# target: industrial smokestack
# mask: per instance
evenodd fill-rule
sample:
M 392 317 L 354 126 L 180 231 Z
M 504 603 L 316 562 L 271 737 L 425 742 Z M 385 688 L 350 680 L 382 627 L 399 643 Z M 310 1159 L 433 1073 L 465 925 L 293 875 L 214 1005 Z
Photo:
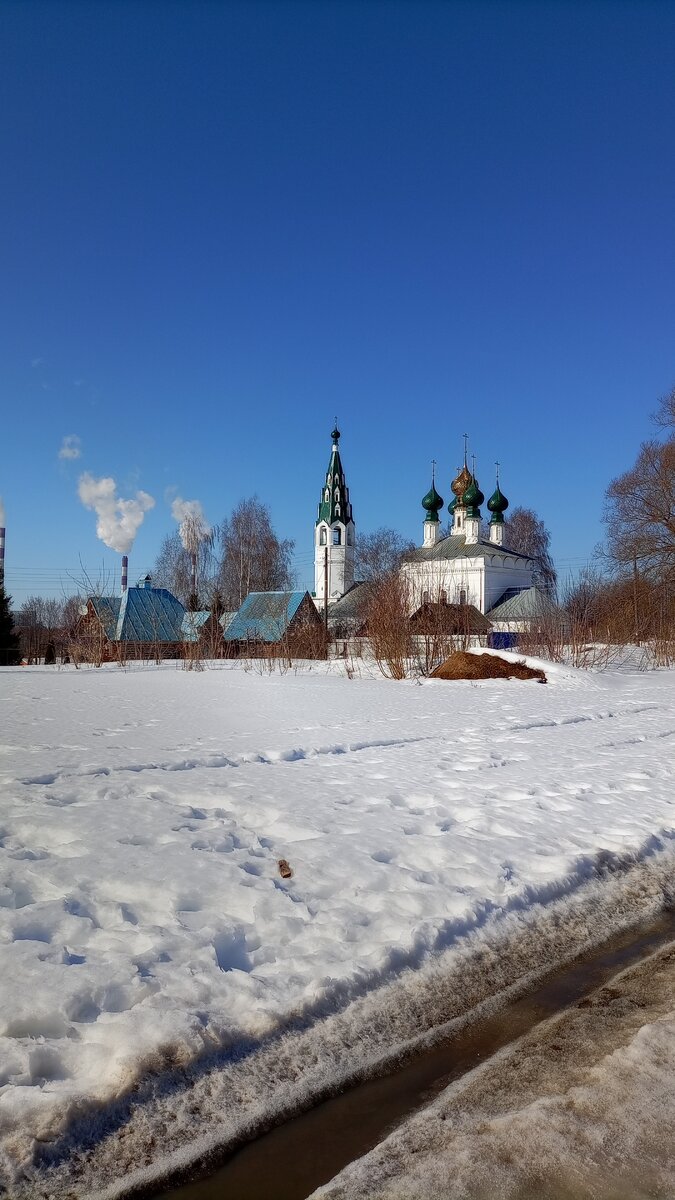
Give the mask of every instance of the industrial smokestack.
M 0 497 L 0 586 L 4 586 L 5 546 L 5 512 L 3 503 Z
M 128 556 L 123 554 L 122 561 L 121 590 L 123 595 L 126 591 L 128 586 Z

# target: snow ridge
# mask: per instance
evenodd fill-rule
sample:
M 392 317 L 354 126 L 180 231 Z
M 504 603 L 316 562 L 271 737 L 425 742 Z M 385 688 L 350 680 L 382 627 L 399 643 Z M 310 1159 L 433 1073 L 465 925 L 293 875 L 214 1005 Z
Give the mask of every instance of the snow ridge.
M 515 906 L 510 914 L 498 914 L 419 969 L 405 969 L 397 979 L 357 997 L 338 1011 L 293 1013 L 282 1030 L 260 1041 L 223 1049 L 189 1066 L 175 1068 L 171 1048 L 142 1064 L 144 1076 L 120 1100 L 97 1113 L 86 1112 L 61 1138 L 39 1148 L 30 1166 L 15 1174 L 9 1193 L 18 1200 L 65 1197 L 73 1193 L 96 1200 L 121 1200 L 140 1188 L 179 1176 L 181 1170 L 226 1152 L 337 1091 L 387 1069 L 423 1045 L 429 1045 L 524 993 L 544 974 L 630 926 L 650 919 L 674 899 L 675 848 L 653 837 L 635 855 L 580 863 L 575 895 Z

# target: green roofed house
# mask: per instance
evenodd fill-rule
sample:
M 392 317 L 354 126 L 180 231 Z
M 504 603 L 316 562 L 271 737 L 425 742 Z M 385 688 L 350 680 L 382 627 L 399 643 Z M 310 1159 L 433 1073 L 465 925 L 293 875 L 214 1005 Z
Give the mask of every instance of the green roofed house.
M 535 625 L 553 617 L 559 618 L 559 611 L 549 595 L 544 591 L 534 586 L 522 591 L 513 591 L 509 589 L 496 605 L 488 612 L 487 616 L 495 633 L 517 633 L 529 630 Z
M 135 587 L 125 588 L 120 597 L 98 596 L 89 597 L 81 612 L 76 641 L 84 658 L 94 661 L 104 661 L 123 656 L 130 658 L 160 657 L 164 658 L 181 657 L 184 640 L 183 623 L 186 609 L 167 589 L 153 587 L 149 575 Z
M 322 620 L 308 591 L 251 592 L 224 630 L 224 640 L 231 653 L 256 653 L 256 649 L 276 647 L 302 657 L 324 657 L 325 645 Z

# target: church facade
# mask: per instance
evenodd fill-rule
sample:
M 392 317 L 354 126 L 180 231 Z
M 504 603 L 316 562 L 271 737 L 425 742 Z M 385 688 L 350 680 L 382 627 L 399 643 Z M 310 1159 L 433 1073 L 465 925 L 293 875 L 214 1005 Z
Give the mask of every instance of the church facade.
M 473 470 L 469 471 L 465 453 L 464 464 L 451 485 L 453 497 L 447 508 L 452 521 L 449 533 L 442 530 L 440 516 L 444 501 L 437 491 L 434 479 L 421 504 L 425 513 L 422 545 L 406 555 L 400 569 L 408 587 L 410 613 L 429 603 L 468 604 L 486 615 L 499 604 L 532 587 L 532 559 L 508 548 L 508 538 L 504 536 L 504 514 L 509 504 L 497 481 L 495 490 L 486 504 L 490 518 L 486 537 L 481 509 L 485 499 Z M 332 433 L 332 448 L 314 528 L 315 564 L 315 602 L 322 610 L 327 599 L 329 609 L 360 585 L 355 580 L 356 529 L 339 448 L 340 433 L 336 426 Z
M 504 515 L 509 503 L 501 491 L 498 478 L 495 490 L 487 503 L 490 518 L 487 538 L 483 532 L 483 519 L 481 509 L 485 499 L 473 471 L 469 472 L 465 458 L 463 467 L 451 484 L 453 498 L 447 508 L 453 523 L 448 534 L 442 534 L 439 515 L 444 502 L 436 490 L 434 482 L 422 502 L 425 513 L 422 546 L 408 555 L 401 569 L 408 583 L 413 607 L 426 603 L 470 604 L 486 615 L 501 601 L 531 587 L 533 564 L 530 559 L 508 548 L 504 538 Z

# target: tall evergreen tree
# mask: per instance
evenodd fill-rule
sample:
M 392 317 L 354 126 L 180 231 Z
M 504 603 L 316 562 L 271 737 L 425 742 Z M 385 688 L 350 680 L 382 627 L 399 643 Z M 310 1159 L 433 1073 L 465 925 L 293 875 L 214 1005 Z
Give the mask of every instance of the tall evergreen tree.
M 14 623 L 10 606 L 11 598 L 5 594 L 4 584 L 0 584 L 0 665 L 15 665 L 19 660 L 19 636 L 14 630 Z

